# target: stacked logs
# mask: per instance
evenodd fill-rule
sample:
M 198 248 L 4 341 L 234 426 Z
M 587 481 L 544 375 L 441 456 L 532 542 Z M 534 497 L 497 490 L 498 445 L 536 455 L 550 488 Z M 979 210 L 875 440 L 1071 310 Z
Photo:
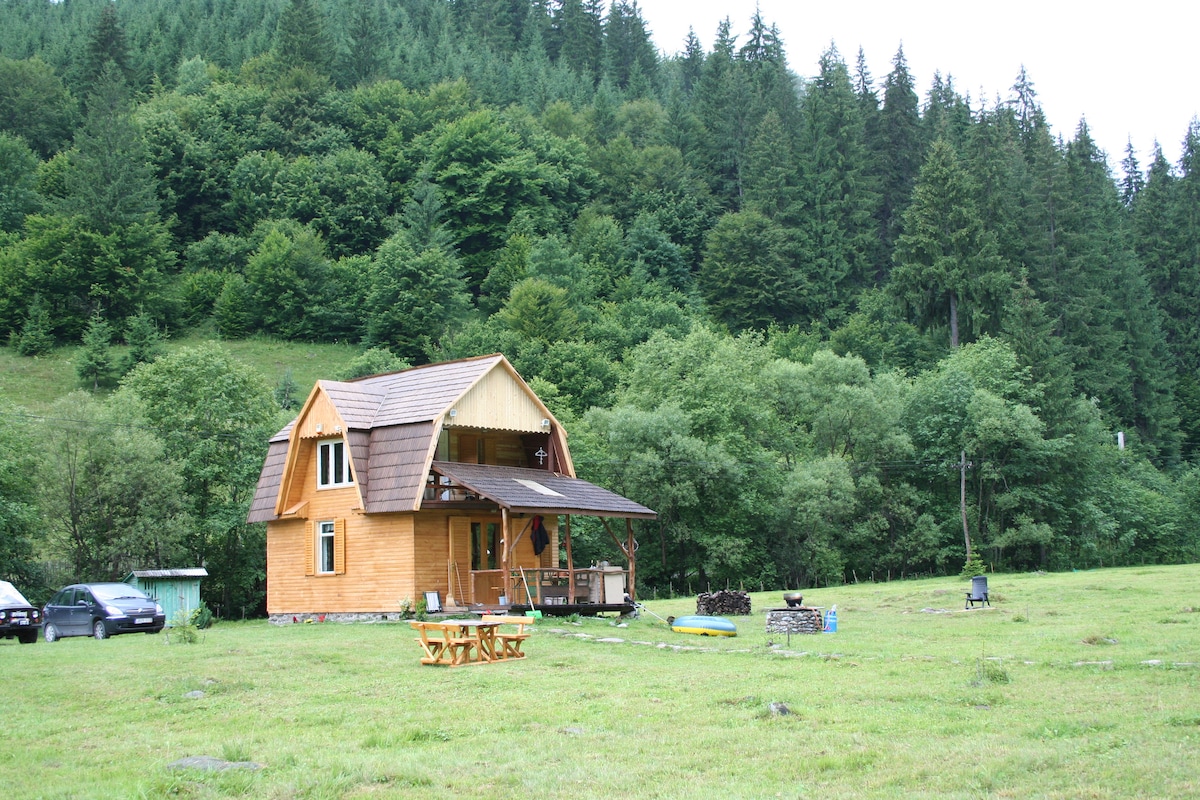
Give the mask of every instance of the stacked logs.
M 705 616 L 751 615 L 751 601 L 748 593 L 743 591 L 736 591 L 724 590 L 715 592 L 699 594 L 697 598 L 697 614 Z

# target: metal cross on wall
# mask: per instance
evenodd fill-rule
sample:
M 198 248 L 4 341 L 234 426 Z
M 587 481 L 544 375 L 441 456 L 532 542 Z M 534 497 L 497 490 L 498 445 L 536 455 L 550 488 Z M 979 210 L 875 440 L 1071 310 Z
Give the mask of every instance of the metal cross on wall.
M 544 465 L 544 460 L 549 454 L 543 450 L 540 446 L 539 449 L 533 454 L 538 458 L 539 466 Z

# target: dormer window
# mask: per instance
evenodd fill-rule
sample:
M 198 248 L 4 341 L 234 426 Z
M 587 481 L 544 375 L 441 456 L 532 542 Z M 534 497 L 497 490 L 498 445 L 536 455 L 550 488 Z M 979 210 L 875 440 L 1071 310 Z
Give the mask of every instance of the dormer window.
M 318 488 L 330 488 L 350 485 L 352 481 L 348 457 L 347 446 L 342 438 L 319 441 L 316 449 L 318 453 L 317 476 Z

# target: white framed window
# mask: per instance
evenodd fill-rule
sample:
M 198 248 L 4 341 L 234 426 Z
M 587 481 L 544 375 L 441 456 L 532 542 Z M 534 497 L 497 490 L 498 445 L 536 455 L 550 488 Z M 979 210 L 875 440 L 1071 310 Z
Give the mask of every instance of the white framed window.
M 310 520 L 306 523 L 307 539 L 308 543 L 305 554 L 305 576 L 321 576 L 340 575 L 346 573 L 346 519 L 339 519 L 315 522 Z
M 335 570 L 335 546 L 336 534 L 334 521 L 323 521 L 318 524 L 317 546 L 318 562 L 318 573 L 323 574 L 333 574 Z
M 348 449 L 342 438 L 318 441 L 317 488 L 327 488 L 345 486 L 352 483 L 348 454 Z

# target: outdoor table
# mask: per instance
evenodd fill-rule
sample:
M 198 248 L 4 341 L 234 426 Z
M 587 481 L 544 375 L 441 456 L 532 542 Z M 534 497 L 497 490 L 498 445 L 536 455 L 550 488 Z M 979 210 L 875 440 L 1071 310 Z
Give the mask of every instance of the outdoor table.
M 454 667 L 482 663 L 489 663 L 499 660 L 496 648 L 496 630 L 501 623 L 476 620 L 456 620 L 422 621 L 412 620 L 409 625 L 420 634 L 416 641 L 423 647 L 424 655 L 421 659 L 421 664 L 436 664 Z

